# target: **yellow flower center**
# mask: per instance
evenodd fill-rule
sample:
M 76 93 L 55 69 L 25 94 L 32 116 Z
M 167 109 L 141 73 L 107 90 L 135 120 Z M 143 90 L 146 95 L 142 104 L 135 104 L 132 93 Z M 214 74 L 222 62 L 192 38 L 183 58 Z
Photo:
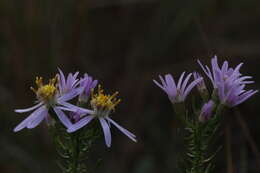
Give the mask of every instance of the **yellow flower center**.
M 91 92 L 91 105 L 95 108 L 105 110 L 114 110 L 117 105 L 121 102 L 121 99 L 114 98 L 118 95 L 118 92 L 116 92 L 112 95 L 108 95 L 104 94 L 104 90 L 102 89 L 100 84 L 98 87 L 98 93 L 96 94 L 95 95 L 93 89 Z
M 44 85 L 43 82 L 43 78 L 41 77 L 36 77 L 36 78 L 35 82 L 38 88 L 36 89 L 35 90 L 32 86 L 31 88 L 36 95 L 39 100 L 44 101 L 50 101 L 55 96 L 57 88 L 56 87 L 57 80 L 57 76 L 49 80 L 49 83 Z

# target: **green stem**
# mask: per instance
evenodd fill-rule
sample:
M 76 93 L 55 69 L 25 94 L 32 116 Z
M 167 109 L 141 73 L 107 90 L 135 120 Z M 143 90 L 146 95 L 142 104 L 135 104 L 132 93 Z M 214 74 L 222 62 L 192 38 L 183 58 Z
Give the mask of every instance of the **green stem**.
M 79 160 L 79 140 L 78 133 L 74 133 L 76 134 L 72 134 L 72 144 L 73 142 L 72 147 L 73 147 L 72 150 L 72 169 L 71 173 L 76 173 L 78 172 Z
M 188 124 L 190 134 L 188 138 L 188 159 L 189 165 L 187 165 L 187 169 L 186 172 L 189 173 L 208 173 L 213 170 L 212 169 L 212 160 L 216 154 L 218 150 L 212 154 L 213 153 L 209 153 L 209 147 L 211 143 L 215 133 L 216 133 L 219 126 L 220 121 L 222 117 L 221 115 L 223 112 L 225 107 L 221 104 L 217 106 L 215 114 L 210 120 L 204 123 L 201 123 L 197 121 L 192 121 Z

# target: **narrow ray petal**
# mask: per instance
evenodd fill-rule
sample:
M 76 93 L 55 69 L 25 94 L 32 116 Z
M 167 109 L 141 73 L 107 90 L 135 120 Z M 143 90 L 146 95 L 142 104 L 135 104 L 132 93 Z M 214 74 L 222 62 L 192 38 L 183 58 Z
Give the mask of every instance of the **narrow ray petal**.
M 87 116 L 83 118 L 79 121 L 68 128 L 67 132 L 70 133 L 74 132 L 81 128 L 85 126 L 92 121 L 90 120 L 93 120 L 94 116 Z
M 181 87 L 181 83 L 182 85 L 183 78 L 185 74 L 185 73 L 184 71 L 181 75 L 181 76 L 178 81 L 177 88 L 178 89 L 182 88 Z
M 41 102 L 36 105 L 32 107 L 24 109 L 15 109 L 15 112 L 20 113 L 22 113 L 32 111 L 38 108 L 43 105 L 43 102 Z
M 30 121 L 27 125 L 27 128 L 31 129 L 34 128 L 39 125 L 42 121 L 48 114 L 48 109 L 43 109 L 42 111 L 37 114 L 37 116 L 35 116 L 35 118 Z
M 106 119 L 114 125 L 123 133 L 128 137 L 135 142 L 137 142 L 137 140 L 135 138 L 136 136 L 121 126 L 111 119 L 107 117 Z
M 111 134 L 110 129 L 105 119 L 103 118 L 99 118 L 99 120 L 101 124 L 103 131 L 105 139 L 105 140 L 107 147 L 110 147 L 111 145 Z
M 58 107 L 53 107 L 54 112 L 56 113 L 59 119 L 64 126 L 68 128 L 72 125 L 71 121 L 69 119 L 62 110 L 57 108 Z
M 41 112 L 42 112 L 43 109 L 47 109 L 45 108 L 47 107 L 43 106 L 39 108 L 32 113 L 25 119 L 19 124 L 14 128 L 14 132 L 17 132 L 21 130 L 26 127 L 29 122 L 33 119 Z
M 199 79 L 193 81 L 186 89 L 183 95 L 184 100 L 190 92 L 197 84 L 203 80 L 203 78 L 199 78 Z

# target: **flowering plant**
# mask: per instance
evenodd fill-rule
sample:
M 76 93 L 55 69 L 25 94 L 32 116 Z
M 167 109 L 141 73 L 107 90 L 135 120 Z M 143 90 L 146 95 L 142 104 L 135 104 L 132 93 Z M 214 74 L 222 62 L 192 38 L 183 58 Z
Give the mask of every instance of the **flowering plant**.
M 112 124 L 132 140 L 136 143 L 136 136 L 121 126 L 110 118 L 111 113 L 115 111 L 115 107 L 119 104 L 121 100 L 116 98 L 119 92 L 116 92 L 112 95 L 106 95 L 100 84 L 98 87 L 98 91 L 96 94 L 94 89 L 97 85 L 98 81 L 93 79 L 90 75 L 85 74 L 83 78 L 78 78 L 79 72 L 68 74 L 67 79 L 62 71 L 58 68 L 59 72 L 54 78 L 50 79 L 48 84 L 43 84 L 43 77 L 36 77 L 36 81 L 37 89 L 31 88 L 36 95 L 36 105 L 26 109 L 16 109 L 15 112 L 20 113 L 33 111 L 29 116 L 14 128 L 14 132 L 17 132 L 25 128 L 31 129 L 36 127 L 45 119 L 54 137 L 54 142 L 60 155 L 64 159 L 60 162 L 63 172 L 70 173 L 78 173 L 87 172 L 88 168 L 83 161 L 95 140 L 100 136 L 100 131 L 95 120 L 92 124 L 88 124 L 94 119 L 98 119 L 102 127 L 107 147 L 111 147 L 111 139 L 110 124 Z
M 229 67 L 226 60 L 221 67 L 219 66 L 217 56 L 214 56 L 211 60 L 211 71 L 208 66 L 204 66 L 198 59 L 198 62 L 202 69 L 210 80 L 213 87 L 211 94 L 205 84 L 204 79 L 197 71 L 193 73 L 194 80 L 187 86 L 187 84 L 192 74 L 191 73 L 183 80 L 185 72 L 183 72 L 176 86 L 174 79 L 170 74 L 165 75 L 165 80 L 160 75 L 161 84 L 154 80 L 154 83 L 162 89 L 167 94 L 169 99 L 173 105 L 177 118 L 181 121 L 184 130 L 188 130 L 188 135 L 185 139 L 187 148 L 186 158 L 186 162 L 184 168 L 183 172 L 190 173 L 208 173 L 212 171 L 214 167 L 212 160 L 221 147 L 217 148 L 215 152 L 211 153 L 209 151 L 209 147 L 221 123 L 223 111 L 228 108 L 234 107 L 244 102 L 259 91 L 257 90 L 247 90 L 245 89 L 248 84 L 254 83 L 251 76 L 244 76 L 240 73 L 240 69 L 244 63 L 241 63 L 234 68 Z M 185 104 L 187 97 L 196 85 L 201 97 L 199 106 L 194 102 L 192 106 L 192 111 L 187 108 Z

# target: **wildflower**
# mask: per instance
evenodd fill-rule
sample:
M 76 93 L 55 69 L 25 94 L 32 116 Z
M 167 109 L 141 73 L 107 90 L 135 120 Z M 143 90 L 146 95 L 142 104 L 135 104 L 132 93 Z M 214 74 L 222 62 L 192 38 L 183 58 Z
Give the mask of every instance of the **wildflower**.
M 55 112 L 62 124 L 67 127 L 71 126 L 72 124 L 68 117 L 64 114 L 63 110 L 71 111 L 75 111 L 79 110 L 91 113 L 92 111 L 82 108 L 73 105 L 67 102 L 77 96 L 79 90 L 75 88 L 74 77 L 68 77 L 67 81 L 66 81 L 62 72 L 60 71 L 61 76 L 56 75 L 54 78 L 50 79 L 48 84 L 43 84 L 43 77 L 37 77 L 35 82 L 38 88 L 37 89 L 31 88 L 36 95 L 37 101 L 35 102 L 39 103 L 32 107 L 25 109 L 16 109 L 15 112 L 20 113 L 28 112 L 33 111 L 30 115 L 17 126 L 15 127 L 14 132 L 19 131 L 26 127 L 30 129 L 35 127 L 40 124 L 40 122 L 44 119 L 48 120 L 48 112 L 51 108 Z M 71 87 L 65 93 L 65 86 L 69 86 L 71 81 Z M 57 84 L 58 79 L 59 79 L 59 83 Z
M 79 96 L 79 101 L 82 102 L 87 102 L 89 99 L 91 90 L 95 88 L 98 82 L 97 80 L 93 80 L 92 77 L 86 74 L 85 74 L 83 79 L 81 79 L 80 83 L 80 87 L 84 88 L 83 89 L 83 91 Z
M 234 68 L 236 69 L 230 68 L 228 67 L 228 63 L 229 62 L 225 61 L 224 62 L 221 68 L 220 68 L 218 64 L 217 57 L 215 56 L 211 61 L 212 69 L 212 73 L 210 70 L 207 66 L 204 67 L 198 59 L 198 62 L 203 70 L 210 79 L 214 87 L 214 92 L 217 93 L 218 97 L 222 104 L 223 104 L 229 107 L 233 107 L 243 102 L 253 95 L 259 91 L 255 90 L 251 90 L 247 91 L 245 89 L 246 84 L 250 84 L 255 82 L 253 81 L 247 80 L 252 78 L 252 76 L 243 76 L 239 71 L 243 64 L 244 63 L 241 63 Z
M 111 139 L 110 124 L 112 124 L 115 126 L 123 133 L 128 137 L 135 142 L 136 142 L 136 136 L 127 130 L 122 127 L 110 118 L 109 116 L 111 113 L 111 111 L 114 111 L 116 106 L 120 103 L 121 100 L 116 98 L 118 94 L 118 92 L 116 92 L 112 95 L 106 95 L 99 85 L 97 94 L 94 94 L 92 89 L 91 99 L 90 103 L 93 110 L 93 112 L 86 116 L 82 118 L 76 123 L 69 127 L 67 131 L 70 132 L 68 133 L 74 132 L 83 127 L 89 123 L 94 119 L 98 119 L 102 127 L 107 147 L 111 147 Z
M 215 89 L 216 88 L 217 88 L 218 83 L 223 79 L 225 80 L 226 85 L 232 85 L 231 79 L 232 80 L 237 79 L 237 83 L 238 82 L 241 84 L 249 84 L 254 82 L 252 81 L 245 81 L 245 80 L 253 78 L 250 76 L 245 76 L 241 77 L 242 74 L 239 71 L 243 64 L 243 63 L 238 64 L 235 69 L 231 68 L 228 67 L 228 62 L 226 61 L 225 60 L 223 64 L 220 69 L 220 66 L 219 68 L 217 56 L 215 56 L 211 59 L 212 73 L 208 66 L 205 66 L 205 68 L 199 60 L 197 61 L 205 73 L 210 79 Z
M 77 77 L 79 73 L 79 72 L 74 73 L 76 74 L 69 73 L 67 77 L 67 81 L 63 73 L 60 69 L 58 69 L 59 71 L 59 89 L 60 95 L 61 95 L 65 94 L 71 91 L 77 87 L 79 83 L 79 79 L 78 81 Z
M 170 74 L 165 75 L 165 79 L 162 78 L 162 76 L 159 76 L 160 79 L 162 84 L 159 84 L 157 81 L 153 80 L 155 84 L 163 90 L 168 96 L 170 100 L 173 104 L 176 103 L 184 102 L 187 96 L 193 88 L 203 80 L 202 76 L 198 78 L 193 81 L 187 86 L 188 82 L 192 75 L 192 73 L 188 74 L 184 81 L 183 79 L 185 74 L 185 72 L 184 71 L 181 75 L 181 77 L 179 78 L 177 86 L 173 78 Z
M 221 102 L 223 104 L 229 107 L 233 107 L 238 105 L 245 101 L 252 96 L 258 92 L 258 90 L 245 90 L 245 86 L 247 86 L 239 81 L 241 81 L 243 77 L 239 77 L 241 78 L 230 80 L 229 79 L 230 85 L 226 85 L 224 79 L 220 80 L 220 81 L 217 85 L 218 91 L 218 95 Z
M 201 92 L 205 92 L 203 91 L 207 90 L 204 80 L 203 79 L 197 84 L 197 89 Z M 195 80 L 196 80 L 200 78 L 202 78 L 202 76 L 197 72 L 193 72 L 194 81 Z
M 209 98 L 209 93 L 205 84 L 204 79 L 202 81 L 197 84 L 197 88 L 199 92 L 199 93 L 204 101 L 207 102 Z M 198 72 L 197 72 L 193 72 L 194 81 L 195 80 L 202 77 L 201 76 Z
M 212 112 L 214 108 L 215 104 L 211 99 L 209 102 L 204 104 L 201 110 L 200 117 L 199 115 L 199 120 L 200 122 L 204 122 L 208 120 L 209 120 L 212 115 Z

